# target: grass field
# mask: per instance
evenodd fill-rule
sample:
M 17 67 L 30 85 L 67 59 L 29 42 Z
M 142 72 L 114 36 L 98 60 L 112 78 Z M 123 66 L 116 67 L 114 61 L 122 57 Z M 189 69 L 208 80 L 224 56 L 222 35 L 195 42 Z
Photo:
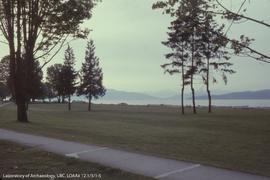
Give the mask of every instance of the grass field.
M 142 106 L 108 105 L 93 105 L 93 112 L 86 112 L 87 104 L 74 104 L 71 112 L 67 111 L 65 105 L 51 104 L 38 104 L 31 105 L 29 115 L 31 123 L 27 124 L 16 123 L 15 107 L 11 105 L 0 109 L 0 128 L 12 129 L 18 131 L 42 135 L 74 141 L 111 147 L 176 159 L 189 161 L 253 173 L 270 176 L 270 109 L 247 109 L 217 108 L 213 114 L 207 114 L 205 109 L 199 109 L 198 115 L 189 114 L 182 116 L 179 108 L 166 106 Z
M 33 174 L 32 177 L 35 177 L 35 175 L 42 175 L 57 176 L 57 174 L 62 174 L 64 173 L 66 177 L 71 177 L 77 174 L 83 179 L 87 180 L 92 179 L 125 180 L 129 179 L 134 180 L 150 180 L 153 178 L 149 178 L 135 175 L 118 170 L 104 167 L 93 163 L 83 162 L 75 159 L 67 158 L 50 153 L 27 147 L 18 145 L 4 141 L 0 141 L 0 145 L 1 149 L 0 154 L 1 159 L 0 164 L 0 178 L 5 175 L 22 175 Z M 27 178 L 30 179 L 50 179 L 48 178 Z M 5 179 L 17 179 L 15 178 L 2 178 Z M 75 179 L 73 178 L 64 178 L 67 179 Z

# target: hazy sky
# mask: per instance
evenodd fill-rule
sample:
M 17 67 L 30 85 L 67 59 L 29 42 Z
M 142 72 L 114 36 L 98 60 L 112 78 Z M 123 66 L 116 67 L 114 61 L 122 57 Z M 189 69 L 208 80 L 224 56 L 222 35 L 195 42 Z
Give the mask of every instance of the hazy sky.
M 104 85 L 108 88 L 130 91 L 148 92 L 165 91 L 178 91 L 180 88 L 180 78 L 178 75 L 172 76 L 163 73 L 163 69 L 159 66 L 167 61 L 163 55 L 170 51 L 160 43 L 167 38 L 166 32 L 171 19 L 159 11 L 150 9 L 155 0 L 103 0 L 103 2 L 98 4 L 93 12 L 93 17 L 83 25 L 93 29 L 90 36 L 96 44 L 96 54 L 100 59 L 100 63 L 103 69 L 104 75 Z M 270 64 L 259 63 L 249 59 L 245 58 L 232 57 L 232 62 L 237 73 L 229 77 L 229 82 L 226 87 L 221 80 L 211 88 L 217 92 L 222 91 L 251 90 L 270 88 Z M 228 35 L 239 37 L 242 32 L 256 39 L 254 47 L 270 55 L 270 29 L 251 23 L 245 23 L 243 24 L 234 24 Z M 270 23 L 270 16 L 269 12 L 270 6 L 270 0 L 252 0 L 248 6 L 248 10 L 247 14 Z M 71 43 L 71 45 L 74 49 L 77 60 L 77 68 L 79 69 L 84 57 L 86 42 L 78 40 Z M 54 59 L 53 63 L 63 62 L 63 50 Z M 6 48 L 0 48 L 0 57 L 7 52 Z M 198 90 L 204 90 L 204 86 L 200 83 L 196 84 Z M 239 1 L 234 0 L 233 7 L 239 7 Z

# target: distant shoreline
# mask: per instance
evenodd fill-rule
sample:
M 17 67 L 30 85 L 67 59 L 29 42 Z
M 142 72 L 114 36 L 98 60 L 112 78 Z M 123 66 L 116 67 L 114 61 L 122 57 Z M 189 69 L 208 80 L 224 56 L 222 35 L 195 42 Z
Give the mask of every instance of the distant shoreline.
M 179 107 L 181 106 L 179 102 L 177 100 L 178 104 L 174 103 L 167 103 L 157 102 L 153 103 L 149 102 L 131 102 L 111 101 L 93 101 L 93 104 L 103 105 L 107 105 L 126 106 L 155 106 L 174 107 Z M 240 105 L 222 104 L 215 104 L 215 102 L 217 101 L 213 100 L 213 104 L 212 106 L 216 108 L 227 108 L 246 109 L 270 109 L 270 100 L 268 105 L 259 105 L 255 103 L 256 104 L 250 105 L 245 105 L 247 104 Z M 207 100 L 197 100 L 197 102 L 201 102 L 203 101 L 204 103 L 203 105 L 198 103 L 197 104 L 196 106 L 199 108 L 206 108 L 208 107 L 206 103 L 208 102 Z M 83 103 L 87 104 L 88 102 L 85 100 L 73 100 L 72 103 Z M 37 101 L 33 103 L 36 104 L 41 104 L 44 102 L 40 101 Z M 187 103 L 189 104 L 185 104 L 185 107 L 191 107 L 191 104 Z M 230 101 L 237 101 L 235 100 L 223 100 L 223 102 L 225 101 L 229 102 Z M 51 102 L 53 104 L 57 104 L 56 100 Z M 46 104 L 50 103 L 47 101 L 44 103 Z M 249 100 L 251 101 L 255 101 L 254 98 L 253 100 Z M 257 101 L 261 101 L 263 100 L 256 100 Z M 263 101 L 267 101 L 268 103 L 268 100 L 264 100 Z

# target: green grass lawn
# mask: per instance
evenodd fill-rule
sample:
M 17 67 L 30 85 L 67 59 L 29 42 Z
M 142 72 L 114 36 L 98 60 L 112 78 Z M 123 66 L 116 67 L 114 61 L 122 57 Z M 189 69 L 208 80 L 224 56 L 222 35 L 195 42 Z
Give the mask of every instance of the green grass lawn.
M 165 106 L 143 106 L 97 105 L 93 105 L 93 112 L 86 112 L 87 104 L 75 104 L 72 106 L 73 110 L 68 113 L 66 105 L 50 104 L 38 104 L 31 105 L 29 115 L 31 123 L 27 124 L 23 124 L 16 122 L 16 118 L 15 107 L 11 105 L 0 109 L 0 128 L 12 129 L 18 131 L 42 135 L 74 141 L 111 147 L 176 159 L 189 161 L 253 173 L 270 176 L 270 109 L 243 109 L 221 108 L 215 109 L 214 114 L 207 114 L 205 109 L 199 109 L 198 115 L 189 114 L 182 116 L 180 112 L 180 108 Z
M 79 160 L 64 157 L 50 153 L 27 147 L 3 141 L 0 141 L 0 145 L 1 149 L 0 154 L 1 159 L 0 162 L 0 178 L 5 175 L 25 175 L 29 174 L 38 175 L 42 175 L 57 176 L 57 174 L 64 174 L 67 176 L 72 176 L 78 174 L 82 177 L 76 179 L 83 179 L 87 180 L 91 179 L 114 180 L 125 180 L 129 179 L 134 180 L 150 180 L 153 178 L 149 178 L 135 175 L 118 170 L 104 167 L 97 164 L 79 161 Z M 43 178 L 27 178 L 30 179 L 45 179 Z M 16 179 L 14 178 L 2 178 L 5 179 Z M 63 178 L 66 179 L 75 179 L 73 178 Z M 91 176 L 94 177 L 96 178 L 91 178 Z

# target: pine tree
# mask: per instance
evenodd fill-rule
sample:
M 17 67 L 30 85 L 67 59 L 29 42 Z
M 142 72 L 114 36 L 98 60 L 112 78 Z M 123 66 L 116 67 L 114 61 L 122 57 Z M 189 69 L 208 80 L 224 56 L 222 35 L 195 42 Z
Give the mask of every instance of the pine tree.
M 214 83 L 218 82 L 214 76 L 214 71 L 221 73 L 223 79 L 226 85 L 227 83 L 227 74 L 231 74 L 236 72 L 229 68 L 234 65 L 228 61 L 230 58 L 225 48 L 226 48 L 228 41 L 222 37 L 226 36 L 223 34 L 224 25 L 218 25 L 214 18 L 215 14 L 208 12 L 209 6 L 205 6 L 205 13 L 203 22 L 204 26 L 202 33 L 201 49 L 204 56 L 204 67 L 201 68 L 200 71 L 201 72 L 204 84 L 205 84 L 208 97 L 208 112 L 211 113 L 212 111 L 212 101 L 210 89 L 210 81 L 211 77 Z M 211 74 L 211 70 L 213 70 L 212 72 Z
M 93 40 L 90 40 L 87 44 L 85 56 L 85 61 L 82 65 L 81 74 L 81 83 L 78 89 L 78 95 L 86 95 L 89 101 L 88 110 L 89 111 L 91 111 L 91 104 L 92 98 L 93 98 L 97 99 L 98 97 L 106 95 L 105 94 L 106 90 L 102 83 L 103 79 L 103 75 L 102 70 L 99 66 L 99 59 L 95 54 L 95 48 Z
M 199 68 L 203 63 L 201 60 L 202 56 L 199 45 L 200 41 L 201 17 L 202 13 L 201 9 L 205 4 L 205 0 L 182 0 L 179 4 L 178 9 L 171 14 L 176 18 L 171 24 L 172 26 L 169 28 L 172 32 L 168 33 L 169 37 L 168 41 L 163 44 L 171 48 L 175 52 L 172 54 L 166 56 L 174 59 L 170 64 L 174 67 L 169 71 L 172 75 L 176 72 L 182 72 L 182 113 L 184 113 L 183 102 L 184 85 L 190 84 L 192 95 L 193 113 L 196 113 L 195 93 L 194 84 L 194 76 L 199 73 Z M 178 66 L 178 70 L 173 68 Z M 164 64 L 163 67 L 168 65 Z
M 189 84 L 190 84 L 190 82 L 189 77 L 186 76 L 187 66 L 189 55 L 186 48 L 187 46 L 186 38 L 187 36 L 186 32 L 181 29 L 182 24 L 184 23 L 178 17 L 175 21 L 171 22 L 171 26 L 168 28 L 170 31 L 168 34 L 168 40 L 164 42 L 161 42 L 167 47 L 171 48 L 172 52 L 165 55 L 165 57 L 171 62 L 162 65 L 161 67 L 165 69 L 165 73 L 167 72 L 171 75 L 175 74 L 176 73 L 180 73 L 182 80 L 181 85 L 182 83 L 181 94 L 181 106 L 182 114 L 185 114 L 184 105 L 184 94 L 185 86 Z
M 77 73 L 75 69 L 74 70 L 75 61 L 75 57 L 73 51 L 73 50 L 68 44 L 68 47 L 65 52 L 64 63 L 61 73 L 63 81 L 63 95 L 68 97 L 68 110 L 71 110 L 71 96 L 75 93 L 76 87 L 75 88 L 76 83 Z
M 166 13 L 176 18 L 171 24 L 169 38 L 164 44 L 172 49 L 175 52 L 167 57 L 176 59 L 171 63 L 163 65 L 164 68 L 171 64 L 174 67 L 168 71 L 172 74 L 176 72 L 182 72 L 182 84 L 185 84 L 185 79 L 190 79 L 186 83 L 190 84 L 192 93 L 193 113 L 196 113 L 195 93 L 194 84 L 194 76 L 199 75 L 203 76 L 203 81 L 206 86 L 209 102 L 209 106 L 208 111 L 211 112 L 211 106 L 210 79 L 212 76 L 213 82 L 217 82 L 210 70 L 221 72 L 224 81 L 227 82 L 227 73 L 234 73 L 234 71 L 230 69 L 231 63 L 227 61 L 229 60 L 228 53 L 225 49 L 228 43 L 223 32 L 224 25 L 218 25 L 215 20 L 212 13 L 208 13 L 212 11 L 210 10 L 217 8 L 212 4 L 212 0 L 186 0 L 178 1 L 169 1 L 165 2 L 160 1 L 154 4 L 153 8 L 164 8 Z M 185 63 L 177 62 L 183 58 L 186 58 Z M 179 52 L 186 52 L 187 55 L 183 54 L 179 56 Z M 172 69 L 178 66 L 177 69 Z M 183 70 L 179 69 L 180 66 Z M 183 105 L 183 99 L 182 101 L 182 107 Z

